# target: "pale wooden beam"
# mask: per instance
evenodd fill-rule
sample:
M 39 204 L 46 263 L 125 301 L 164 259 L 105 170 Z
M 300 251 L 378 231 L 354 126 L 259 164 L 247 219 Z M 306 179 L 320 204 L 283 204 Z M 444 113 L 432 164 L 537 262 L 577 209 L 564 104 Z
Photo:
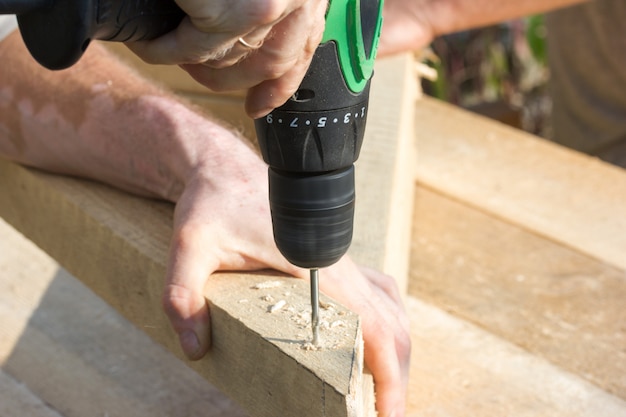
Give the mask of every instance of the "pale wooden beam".
M 433 305 L 444 307 L 459 317 L 511 342 L 575 375 L 580 375 L 600 388 L 626 400 L 626 358 L 624 351 L 626 312 L 623 305 L 626 294 L 626 271 L 604 263 L 525 228 L 507 222 L 429 189 L 419 188 L 417 192 L 409 294 Z
M 411 331 L 413 345 L 407 417 L 435 416 L 466 417 L 523 416 L 528 417 L 571 417 L 626 416 L 626 401 L 596 386 L 583 375 L 572 374 L 542 358 L 534 355 L 505 339 L 499 338 L 483 328 L 468 321 L 462 320 L 439 308 L 409 296 L 406 305 L 409 316 L 414 319 Z
M 357 261 L 387 273 L 395 278 L 401 291 L 407 292 L 411 231 L 409 226 L 412 222 L 415 178 L 415 132 L 414 115 L 415 103 L 421 95 L 414 60 L 411 55 L 403 55 L 378 61 L 373 79 L 367 129 L 360 157 L 356 164 L 357 175 L 355 227 L 353 244 L 349 253 Z
M 136 417 L 165 417 L 199 415 L 206 417 L 243 417 L 250 416 L 201 377 L 127 321 L 106 303 L 62 268 L 39 248 L 0 218 L 0 416 L 37 417 L 51 415 L 56 417 L 113 416 Z
M 487 211 L 495 216 L 529 229 L 621 269 L 626 269 L 626 177 L 623 169 L 610 165 L 599 160 L 565 148 L 512 128 L 466 112 L 456 111 L 453 106 L 431 99 L 423 98 L 416 108 L 415 117 L 419 155 L 416 167 L 419 183 Z
M 13 415 L 18 409 L 21 417 L 63 417 L 55 410 L 43 402 L 24 385 L 15 380 L 0 369 L 0 415 L 6 416 Z

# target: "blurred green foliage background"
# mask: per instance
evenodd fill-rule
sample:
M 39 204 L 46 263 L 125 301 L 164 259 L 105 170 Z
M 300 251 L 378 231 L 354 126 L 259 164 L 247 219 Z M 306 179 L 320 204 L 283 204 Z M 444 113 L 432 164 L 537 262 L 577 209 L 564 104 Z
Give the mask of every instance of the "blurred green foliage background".
M 431 45 L 433 53 L 427 60 L 430 65 L 436 68 L 438 75 L 437 81 L 423 81 L 424 92 L 430 95 L 499 120 L 540 136 L 549 137 L 550 133 L 549 119 L 551 103 L 547 90 L 549 71 L 547 67 L 546 46 L 546 31 L 542 14 L 479 29 L 452 34 L 435 39 Z

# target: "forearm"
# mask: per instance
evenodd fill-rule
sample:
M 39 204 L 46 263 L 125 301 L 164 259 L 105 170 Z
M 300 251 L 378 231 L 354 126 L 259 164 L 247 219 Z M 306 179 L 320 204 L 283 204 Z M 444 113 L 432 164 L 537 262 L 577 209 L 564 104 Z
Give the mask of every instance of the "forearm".
M 386 0 L 385 7 L 385 23 L 380 48 L 380 55 L 386 55 L 407 50 L 418 49 L 428 44 L 434 37 L 450 33 L 487 25 L 532 14 L 541 13 L 583 2 L 587 0 Z
M 0 61 L 4 63 L 0 68 L 0 155 L 22 163 L 55 172 L 96 179 L 133 192 L 173 200 L 181 193 L 189 171 L 209 162 L 219 166 L 221 158 L 245 148 L 230 131 L 206 119 L 179 102 L 176 98 L 136 75 L 98 45 L 92 45 L 78 64 L 68 70 L 53 72 L 41 68 L 26 51 L 18 35 L 14 34 L 0 43 Z

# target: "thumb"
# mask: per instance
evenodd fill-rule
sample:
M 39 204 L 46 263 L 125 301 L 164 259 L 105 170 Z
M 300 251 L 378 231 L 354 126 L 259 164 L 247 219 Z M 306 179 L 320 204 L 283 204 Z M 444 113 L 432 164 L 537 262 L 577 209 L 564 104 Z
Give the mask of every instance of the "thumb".
M 162 298 L 162 305 L 174 329 L 178 335 L 181 347 L 186 356 L 192 360 L 197 360 L 203 357 L 210 347 L 211 339 L 209 310 L 204 295 L 204 289 L 207 279 L 217 268 L 218 260 L 210 255 L 210 249 L 211 245 L 206 238 L 201 227 L 184 227 L 175 232 L 171 242 L 169 260 L 165 286 Z

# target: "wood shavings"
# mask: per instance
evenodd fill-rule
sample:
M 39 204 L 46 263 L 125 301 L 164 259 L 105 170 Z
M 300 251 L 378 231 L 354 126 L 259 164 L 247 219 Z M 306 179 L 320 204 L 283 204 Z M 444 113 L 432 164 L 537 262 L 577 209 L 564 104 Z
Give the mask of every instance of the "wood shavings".
M 321 346 L 317 346 L 310 342 L 306 342 L 302 344 L 301 344 L 300 348 L 303 350 L 310 351 L 318 351 L 322 349 L 322 347 Z
M 264 282 L 255 284 L 252 288 L 257 290 L 262 289 L 267 289 L 280 287 L 283 283 L 279 281 L 266 281 Z
M 329 303 L 325 302 L 321 300 L 319 301 L 319 305 L 322 309 L 327 310 L 335 309 L 334 308 L 335 306 L 331 303 Z
M 283 308 L 286 304 L 286 302 L 285 300 L 281 300 L 274 304 L 267 308 L 269 313 L 274 313 L 278 311 Z
M 311 342 L 303 342 L 300 346 L 301 351 L 302 350 L 309 351 L 320 351 L 325 349 L 330 350 L 335 350 L 339 348 L 339 344 L 335 343 L 330 346 L 316 345 Z
M 346 327 L 346 325 L 345 321 L 341 320 L 336 320 L 331 323 L 330 326 L 331 329 L 339 327 Z
M 261 300 L 268 302 L 274 302 L 274 298 L 270 295 L 269 294 L 261 297 Z
M 301 312 L 293 314 L 291 318 L 291 320 L 295 322 L 299 327 L 303 328 L 309 326 L 310 322 L 310 313 L 305 311 L 301 311 Z

